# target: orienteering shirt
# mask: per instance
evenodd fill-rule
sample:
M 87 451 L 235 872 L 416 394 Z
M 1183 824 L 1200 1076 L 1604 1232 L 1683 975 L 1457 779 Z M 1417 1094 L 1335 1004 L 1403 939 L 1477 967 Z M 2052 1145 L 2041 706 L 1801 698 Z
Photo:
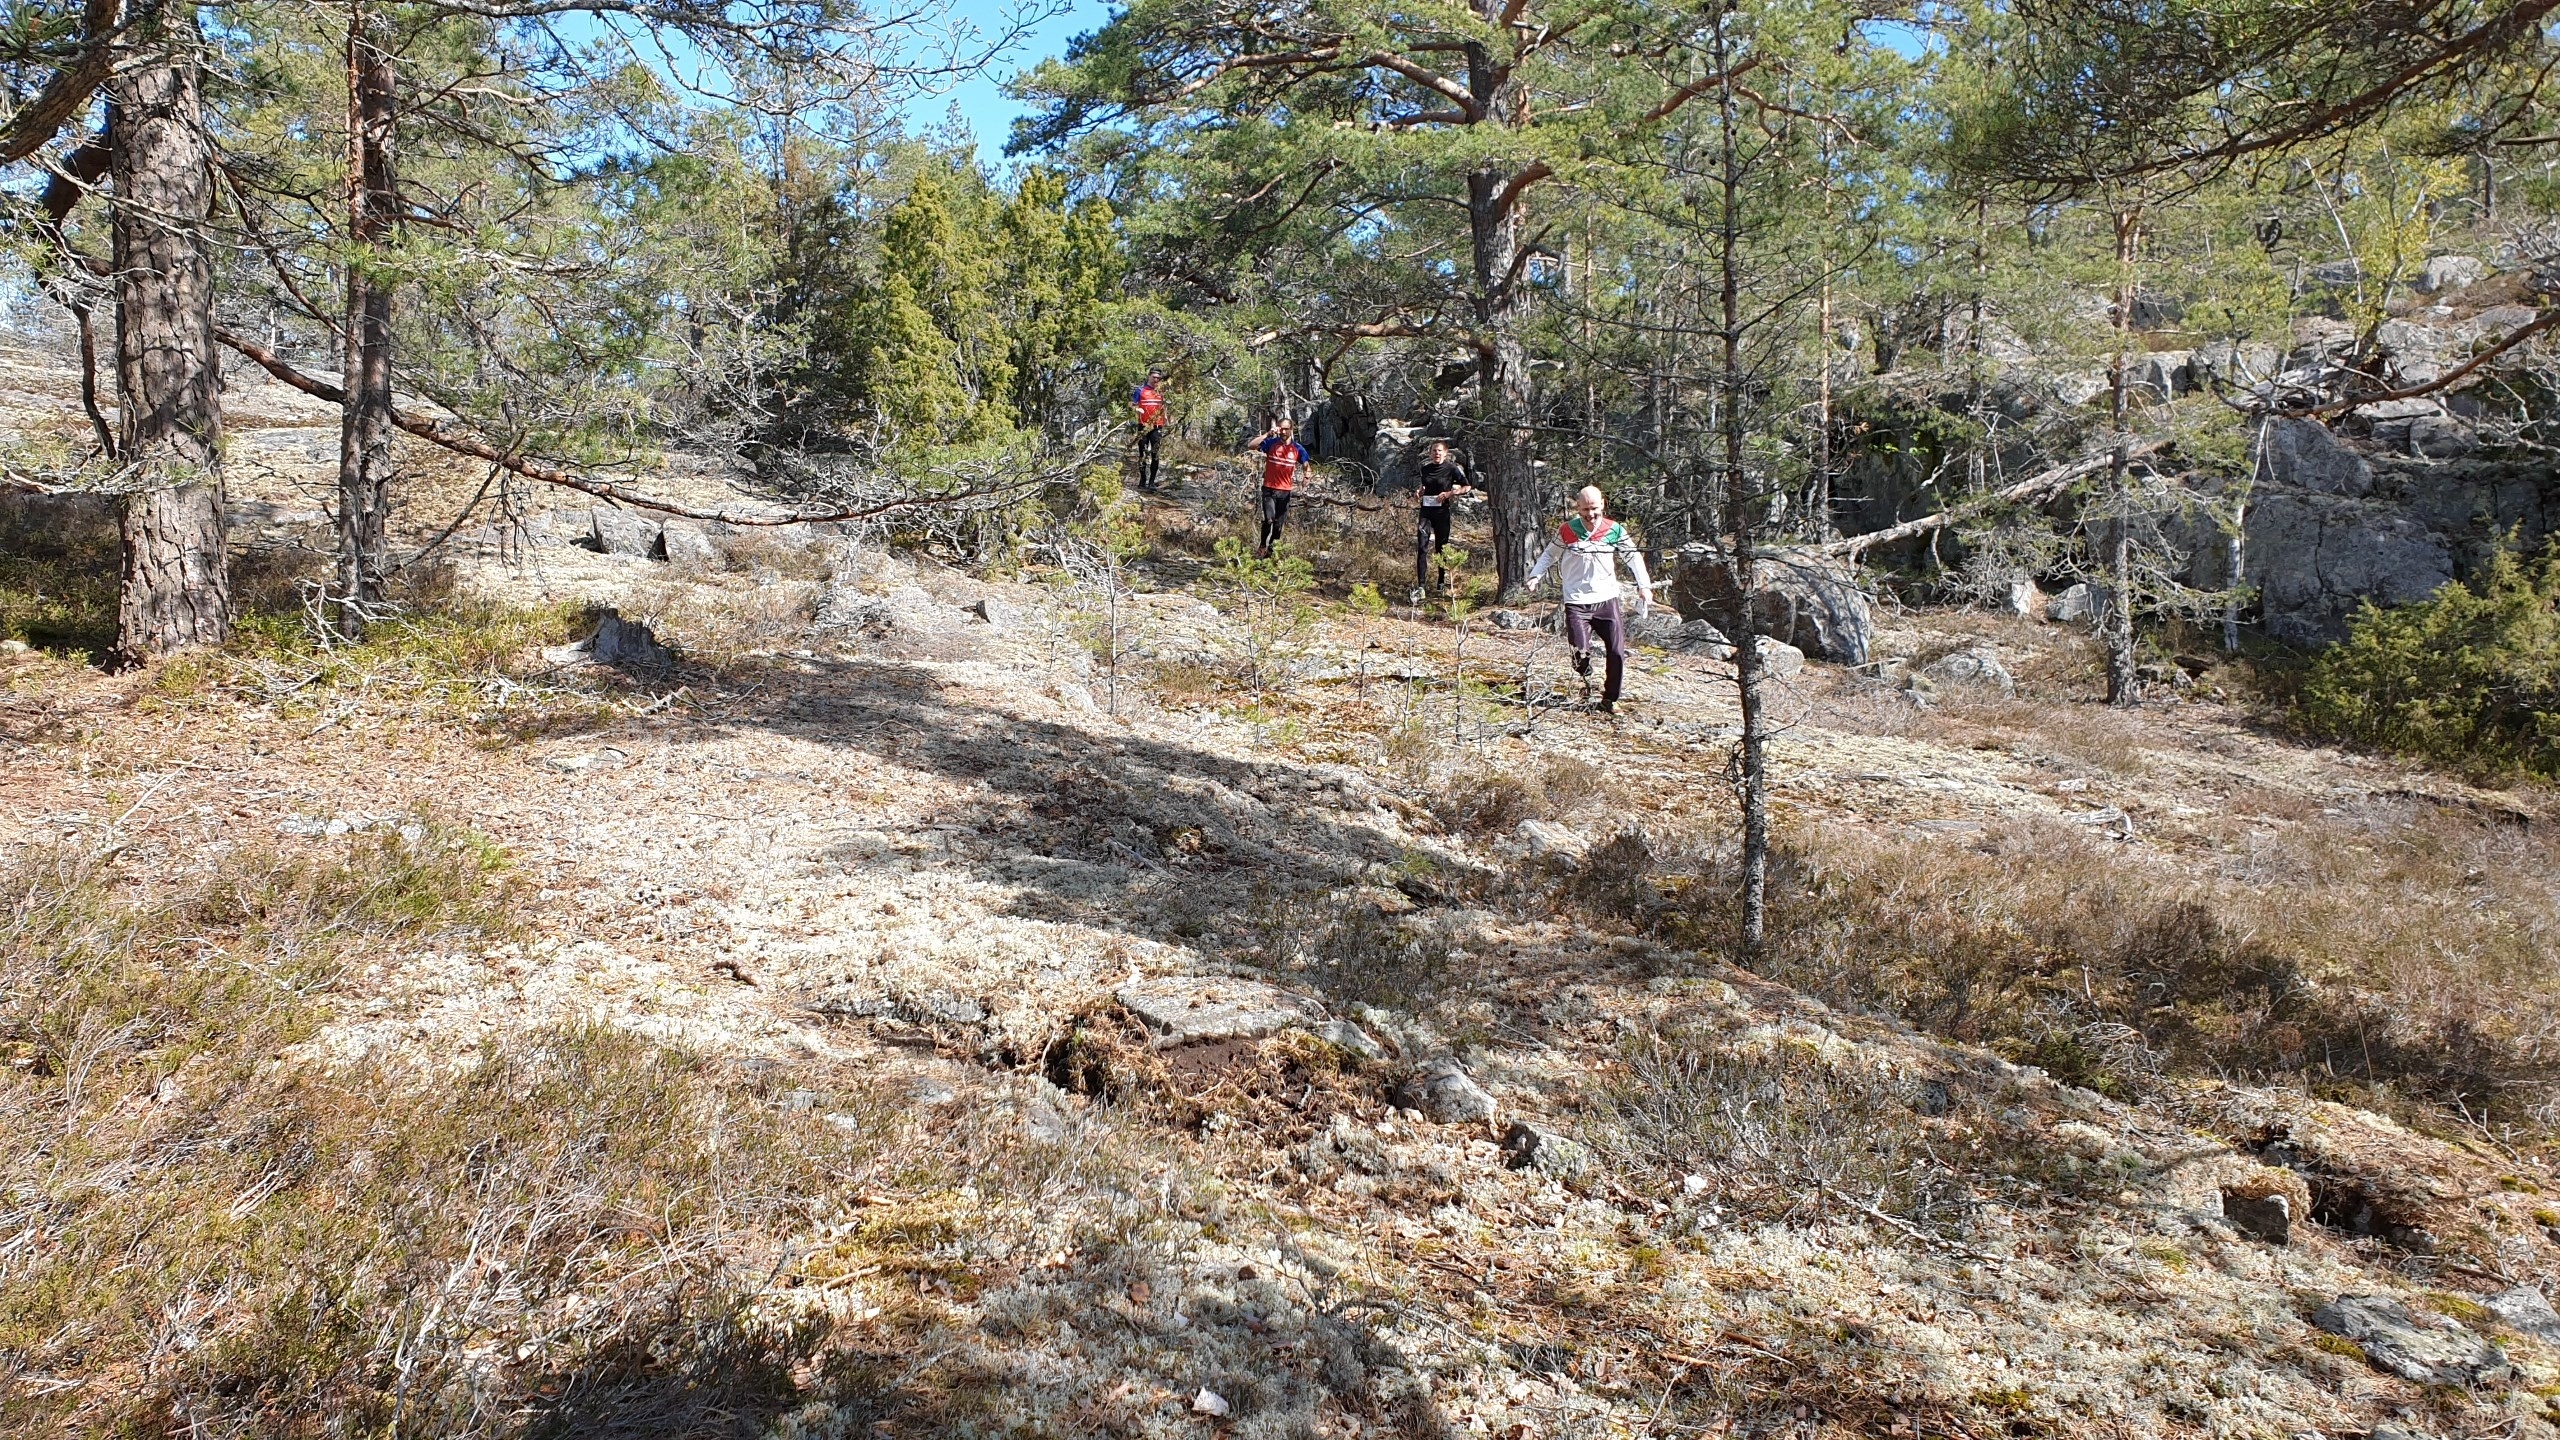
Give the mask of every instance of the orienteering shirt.
M 1561 582 L 1565 604 L 1596 604 L 1618 599 L 1622 592 L 1616 576 L 1616 560 L 1623 555 L 1639 588 L 1649 592 L 1651 584 L 1641 552 L 1622 523 L 1604 517 L 1594 528 L 1575 515 L 1562 524 L 1526 577 L 1529 587 L 1535 587 L 1549 569 L 1561 563 Z
M 1162 394 L 1150 385 L 1140 385 L 1133 394 L 1133 401 L 1140 423 L 1150 428 L 1161 428 L 1165 423 L 1165 403 Z
M 1445 505 L 1448 492 L 1469 483 L 1464 470 L 1455 460 L 1425 467 L 1419 474 L 1417 485 L 1420 506 L 1424 508 L 1439 508 Z
M 1287 492 L 1293 490 L 1296 475 L 1310 458 L 1304 447 L 1293 440 L 1274 436 L 1263 441 L 1256 447 L 1265 456 L 1262 488 Z

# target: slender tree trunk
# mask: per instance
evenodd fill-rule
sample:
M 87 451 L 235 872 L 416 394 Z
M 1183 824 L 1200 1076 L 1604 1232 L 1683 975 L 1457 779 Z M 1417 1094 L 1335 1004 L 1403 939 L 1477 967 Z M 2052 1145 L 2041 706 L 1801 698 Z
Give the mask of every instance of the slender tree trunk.
M 133 16 L 133 51 L 109 84 L 120 457 L 140 469 L 141 487 L 127 497 L 123 515 L 117 654 L 126 664 L 185 647 L 222 644 L 231 634 L 220 447 L 219 369 L 214 334 L 212 265 L 206 230 L 212 199 L 210 151 L 201 116 L 198 36 L 192 10 L 167 8 L 166 0 Z
M 1833 421 L 1832 342 L 1834 322 L 1834 270 L 1828 261 L 1832 223 L 1832 156 L 1829 130 L 1824 130 L 1819 148 L 1823 210 L 1817 245 L 1820 285 L 1817 321 L 1817 407 L 1812 480 L 1808 501 L 1812 522 L 1812 539 L 1819 544 L 1833 539 Z
M 1726 550 L 1734 604 L 1731 628 L 1740 719 L 1736 776 L 1742 824 L 1740 950 L 1745 962 L 1757 959 L 1765 949 L 1770 838 L 1763 666 L 1756 612 L 1759 530 L 1763 511 L 1746 466 L 1744 395 L 1741 232 L 1742 158 L 1738 151 L 1727 10 L 1716 12 L 1713 59 L 1722 78 L 1717 91 L 1719 212 L 1718 221 L 1719 407 L 1724 489 L 1723 520 L 1729 535 Z
M 1832 427 L 1833 423 L 1832 366 L 1833 294 L 1832 275 L 1826 254 L 1819 263 L 1823 266 L 1818 311 L 1817 363 L 1818 367 L 1817 423 L 1814 438 L 1813 476 L 1809 505 L 1813 521 L 1812 537 L 1818 544 L 1834 538 L 1832 485 L 1833 477 Z
M 1987 487 L 1987 462 L 1993 441 L 1984 384 L 1986 368 L 1984 334 L 1987 283 L 1987 200 L 1977 200 L 1972 251 L 1972 280 L 1969 309 L 1967 412 L 1977 427 L 1977 435 L 1967 459 L 1967 494 L 1980 495 Z
M 99 402 L 96 303 L 108 286 L 92 269 L 93 263 L 74 251 L 64 231 L 64 221 L 89 189 L 110 176 L 113 152 L 109 135 L 101 130 L 66 156 L 48 177 L 34 225 L 43 248 L 34 264 L 38 277 L 46 281 L 75 319 L 79 343 L 81 400 L 101 457 L 112 461 L 118 454 L 116 437 Z
M 369 617 L 384 600 L 394 436 L 391 361 L 392 287 L 379 267 L 397 226 L 393 164 L 396 115 L 396 73 L 389 16 L 357 0 L 350 6 L 347 51 L 349 149 L 345 334 L 347 341 L 339 473 L 336 627 L 344 638 L 359 638 Z
M 2105 634 L 2107 653 L 2107 704 L 2130 707 L 2138 701 L 2134 651 L 2130 505 L 2129 352 L 2137 292 L 2135 260 L 2142 216 L 2141 208 L 2133 205 L 2113 215 L 2118 280 L 2114 320 L 2117 340 L 2110 366 L 2110 417 L 2115 442 L 2109 470 L 2109 516 L 2105 533 L 2108 588 Z

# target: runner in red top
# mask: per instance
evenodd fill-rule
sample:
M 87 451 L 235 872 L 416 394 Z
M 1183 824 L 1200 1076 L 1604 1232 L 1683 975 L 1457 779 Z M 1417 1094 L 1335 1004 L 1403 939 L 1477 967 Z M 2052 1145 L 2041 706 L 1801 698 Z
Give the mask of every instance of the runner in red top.
M 1151 371 L 1146 380 L 1133 394 L 1132 401 L 1138 427 L 1136 449 L 1141 490 L 1156 490 L 1160 473 L 1161 439 L 1169 420 L 1164 396 L 1161 387 L 1164 377 L 1160 371 Z
M 1293 439 L 1293 422 L 1284 416 L 1248 445 L 1264 456 L 1260 509 L 1261 526 L 1258 553 L 1261 558 L 1269 558 L 1284 523 L 1296 477 L 1310 458 L 1305 448 Z

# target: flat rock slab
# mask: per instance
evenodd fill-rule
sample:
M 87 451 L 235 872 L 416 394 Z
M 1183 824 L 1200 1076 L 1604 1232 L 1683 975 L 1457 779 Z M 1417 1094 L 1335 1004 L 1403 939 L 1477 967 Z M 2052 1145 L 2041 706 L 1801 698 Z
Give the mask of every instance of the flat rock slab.
M 2374 1366 L 2416 1383 L 2468 1386 L 2503 1381 L 2511 1372 L 2504 1355 L 2484 1339 L 2449 1322 L 2440 1325 L 2414 1317 L 2397 1299 L 2383 1295 L 2342 1295 L 2314 1313 L 2311 1322 L 2320 1329 L 2356 1342 Z
M 2518 1286 L 2487 1298 L 2481 1303 L 2495 1316 L 2514 1330 L 2549 1342 L 2560 1343 L 2560 1316 L 2538 1286 L 2528 1284 Z
M 1156 1033 L 1157 1049 L 1216 1040 L 1260 1038 L 1289 1027 L 1310 1024 L 1320 1018 L 1316 1007 L 1309 1001 L 1262 982 L 1220 977 L 1170 977 L 1135 981 L 1115 991 L 1115 998 Z

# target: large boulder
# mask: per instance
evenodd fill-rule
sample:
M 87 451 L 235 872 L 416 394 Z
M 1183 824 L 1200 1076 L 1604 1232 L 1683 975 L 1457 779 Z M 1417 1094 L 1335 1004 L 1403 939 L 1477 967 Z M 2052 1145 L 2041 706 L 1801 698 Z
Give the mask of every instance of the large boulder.
M 1158 1049 L 1208 1041 L 1253 1039 L 1314 1022 L 1320 1014 L 1311 1001 L 1260 981 L 1221 977 L 1170 976 L 1133 981 L 1119 988 L 1114 998 L 1147 1026 Z
M 652 517 L 626 510 L 599 506 L 590 513 L 586 547 L 606 554 L 646 559 L 664 557 L 661 541 L 662 524 Z
M 1760 562 L 1757 591 L 1751 598 L 1748 627 L 1742 623 L 1743 608 L 1725 570 L 1703 544 L 1683 547 L 1671 589 L 1672 604 L 1685 616 L 1706 619 L 1730 636 L 1746 628 L 1791 646 L 1810 657 L 1847 665 L 1865 664 L 1870 657 L 1875 631 L 1872 607 L 1853 565 L 1810 549 L 1792 548 L 1773 552 Z
M 1911 672 L 1911 679 L 1915 690 L 1985 690 L 2011 696 L 2015 691 L 2014 677 L 1989 647 L 1978 645 L 1937 658 Z
M 2323 644 L 2342 638 L 2361 601 L 2390 606 L 2422 601 L 2455 577 L 2454 557 L 2447 541 L 2404 507 L 2327 494 L 2281 491 L 2259 496 L 2247 517 L 2246 578 L 2259 592 L 2264 628 L 2271 637 L 2294 643 Z
M 1425 427 L 1403 419 L 1389 418 L 1379 421 L 1369 447 L 1367 462 L 1373 481 L 1374 493 L 1383 495 L 1411 489 L 1414 484 L 1413 470 L 1422 462 L 1419 452 Z
M 2266 343 L 2233 341 L 2208 344 L 2190 352 L 2190 370 L 2193 383 L 2200 388 L 2216 384 L 2237 388 L 2245 388 L 2265 382 L 2281 370 L 2283 357 L 2277 347 Z
M 1442 1124 L 1483 1124 L 1494 1120 L 1498 1107 L 1493 1097 L 1475 1082 L 1462 1065 L 1452 1058 L 1442 1057 L 1424 1063 L 1396 1087 L 1392 1097 L 1399 1106 L 1414 1110 Z
M 2161 351 L 2142 354 L 2135 361 L 2130 380 L 2136 398 L 2154 403 L 2171 399 L 2194 388 L 2190 351 Z

